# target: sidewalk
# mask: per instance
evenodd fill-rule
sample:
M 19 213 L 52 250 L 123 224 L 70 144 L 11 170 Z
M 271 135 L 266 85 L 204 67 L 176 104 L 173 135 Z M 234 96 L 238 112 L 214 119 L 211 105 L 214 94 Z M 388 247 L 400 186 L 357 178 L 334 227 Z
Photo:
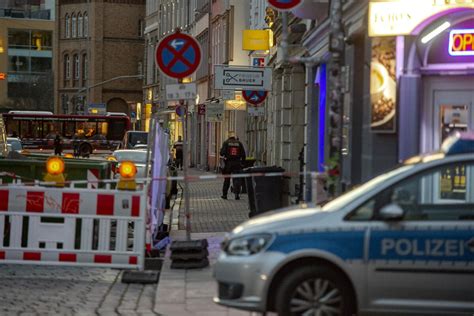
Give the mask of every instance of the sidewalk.
M 182 270 L 170 269 L 169 251 L 167 252 L 160 276 L 156 298 L 155 312 L 164 315 L 182 316 L 187 315 L 205 316 L 224 315 L 231 316 L 236 315 L 258 315 L 256 314 L 227 308 L 214 304 L 213 299 L 217 292 L 217 284 L 212 277 L 212 267 L 220 253 L 220 244 L 225 234 L 248 218 L 248 209 L 246 195 L 241 195 L 242 199 L 238 201 L 233 199 L 233 195 L 229 193 L 229 200 L 221 199 L 223 180 L 207 180 L 203 182 L 190 182 L 190 206 L 192 217 L 192 239 L 208 239 L 210 267 L 204 269 Z M 177 200 L 182 203 L 179 212 L 179 230 L 171 232 L 171 239 L 176 240 L 184 240 L 186 236 L 184 218 L 184 202 Z M 194 170 L 190 170 L 191 175 L 210 174 Z

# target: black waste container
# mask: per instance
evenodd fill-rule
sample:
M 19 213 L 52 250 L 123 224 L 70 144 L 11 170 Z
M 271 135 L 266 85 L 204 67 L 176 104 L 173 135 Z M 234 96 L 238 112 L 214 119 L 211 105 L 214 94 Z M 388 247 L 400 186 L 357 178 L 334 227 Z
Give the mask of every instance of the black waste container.
M 264 212 L 277 209 L 283 207 L 283 191 L 284 187 L 283 182 L 283 176 L 257 176 L 253 177 L 245 177 L 245 185 L 247 190 L 250 214 L 249 212 L 249 217 L 255 216 Z M 285 171 L 282 167 L 272 166 L 270 167 L 253 167 L 244 169 L 244 173 L 261 173 L 265 174 L 270 173 L 282 173 Z
M 249 159 L 247 158 L 242 164 L 242 166 L 243 170 L 253 167 L 256 161 L 256 159 Z M 242 180 L 241 192 L 242 194 L 246 194 L 247 192 L 246 183 L 245 185 L 244 180 Z M 243 171 L 241 172 L 243 173 Z

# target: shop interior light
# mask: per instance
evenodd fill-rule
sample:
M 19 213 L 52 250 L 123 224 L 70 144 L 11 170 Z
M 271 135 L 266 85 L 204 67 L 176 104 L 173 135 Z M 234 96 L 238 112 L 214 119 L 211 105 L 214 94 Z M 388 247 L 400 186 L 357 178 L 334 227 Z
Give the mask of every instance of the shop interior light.
M 424 45 L 425 44 L 429 42 L 436 37 L 446 30 L 451 26 L 451 23 L 447 21 L 445 22 L 439 26 L 422 38 L 421 41 Z

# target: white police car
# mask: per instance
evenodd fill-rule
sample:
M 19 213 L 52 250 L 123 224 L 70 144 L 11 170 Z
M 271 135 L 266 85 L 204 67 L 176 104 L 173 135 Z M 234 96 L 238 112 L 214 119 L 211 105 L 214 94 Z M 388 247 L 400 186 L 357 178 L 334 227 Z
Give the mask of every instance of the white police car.
M 255 311 L 275 311 L 280 315 L 389 315 L 393 314 L 402 315 L 474 315 L 474 134 L 458 135 L 445 141 L 442 152 L 424 157 L 416 157 L 394 170 L 372 180 L 320 208 L 305 206 L 295 209 L 278 211 L 252 219 L 234 229 L 223 243 L 223 250 L 213 272 L 219 285 L 217 303 L 231 307 Z

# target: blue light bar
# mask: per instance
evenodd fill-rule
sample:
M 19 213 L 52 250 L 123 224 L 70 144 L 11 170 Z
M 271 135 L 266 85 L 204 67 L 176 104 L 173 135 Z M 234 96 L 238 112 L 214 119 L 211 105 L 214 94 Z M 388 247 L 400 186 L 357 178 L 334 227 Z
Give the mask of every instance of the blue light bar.
M 456 132 L 447 138 L 443 143 L 441 147 L 441 150 L 446 156 L 460 154 L 474 153 L 474 132 Z

